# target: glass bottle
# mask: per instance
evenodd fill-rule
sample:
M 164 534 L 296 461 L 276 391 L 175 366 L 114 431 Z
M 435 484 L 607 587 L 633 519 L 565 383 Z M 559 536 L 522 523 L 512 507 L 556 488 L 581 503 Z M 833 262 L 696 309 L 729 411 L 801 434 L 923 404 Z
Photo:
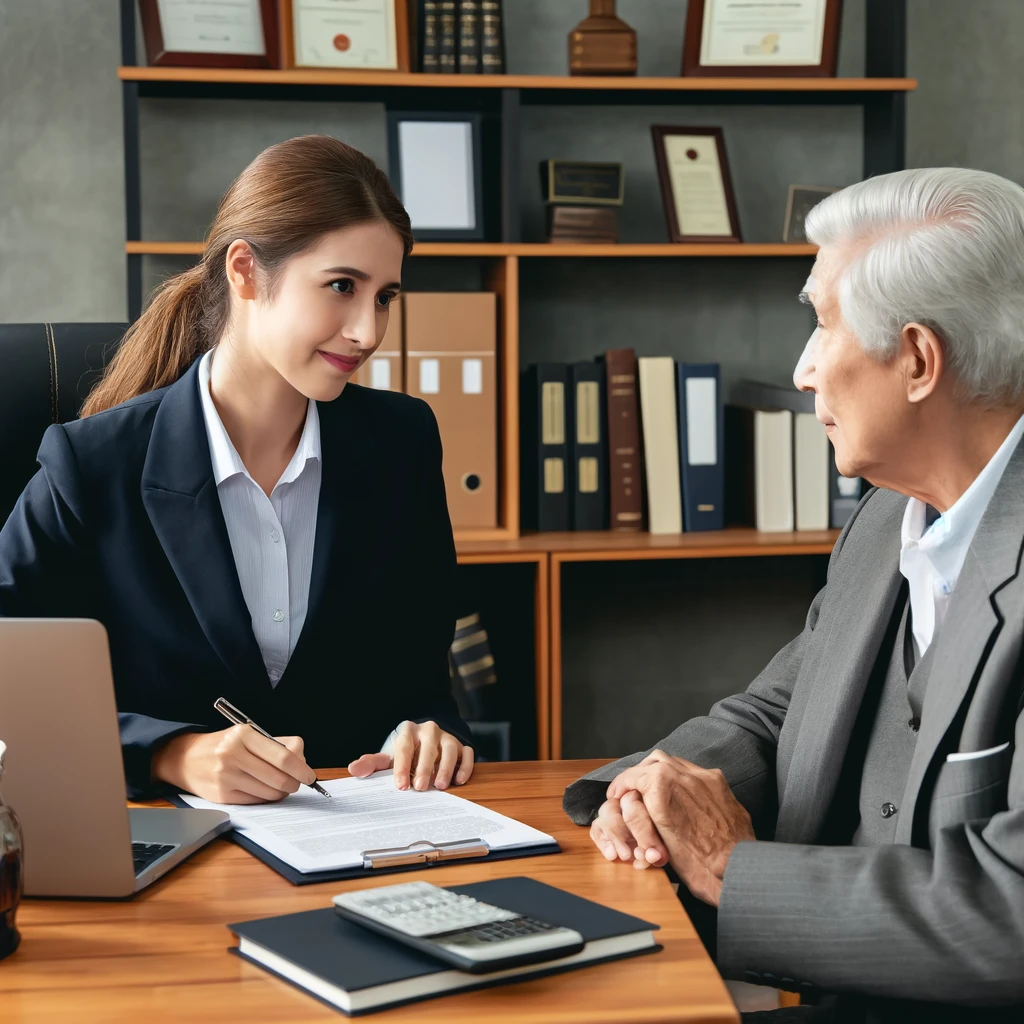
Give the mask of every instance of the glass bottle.
M 17 950 L 21 937 L 15 925 L 15 917 L 22 894 L 22 862 L 23 850 L 21 829 L 14 811 L 5 805 L 0 794 L 0 960 Z M 3 774 L 3 763 L 7 745 L 0 740 L 0 780 Z

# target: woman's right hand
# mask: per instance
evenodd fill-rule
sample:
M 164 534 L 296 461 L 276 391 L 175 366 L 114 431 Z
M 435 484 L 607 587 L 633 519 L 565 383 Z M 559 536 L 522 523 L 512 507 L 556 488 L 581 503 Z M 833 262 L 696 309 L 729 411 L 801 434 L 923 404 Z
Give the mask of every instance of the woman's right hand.
M 280 737 L 281 746 L 246 725 L 237 725 L 225 730 L 212 733 L 188 733 L 175 737 L 155 752 L 152 759 L 152 776 L 193 794 L 216 803 L 247 804 L 277 801 L 316 779 L 315 773 L 303 759 L 303 740 L 298 736 Z

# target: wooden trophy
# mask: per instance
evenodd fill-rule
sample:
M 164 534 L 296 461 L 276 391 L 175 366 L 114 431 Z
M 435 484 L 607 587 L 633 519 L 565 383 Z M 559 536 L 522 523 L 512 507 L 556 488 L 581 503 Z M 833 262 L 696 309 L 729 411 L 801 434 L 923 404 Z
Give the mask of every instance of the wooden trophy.
M 636 32 L 615 15 L 615 0 L 590 0 L 590 14 L 569 35 L 569 62 L 571 75 L 635 75 L 637 71 L 637 47 Z

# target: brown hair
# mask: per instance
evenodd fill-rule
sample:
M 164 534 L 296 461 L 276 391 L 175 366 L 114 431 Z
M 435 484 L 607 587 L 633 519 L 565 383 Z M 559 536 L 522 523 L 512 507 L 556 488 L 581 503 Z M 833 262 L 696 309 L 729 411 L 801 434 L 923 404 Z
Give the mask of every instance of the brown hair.
M 230 304 L 225 262 L 228 247 L 238 238 L 248 242 L 256 263 L 272 286 L 276 276 L 289 259 L 311 247 L 328 232 L 368 221 L 381 221 L 393 227 L 403 241 L 406 256 L 411 251 L 413 240 L 409 217 L 384 174 L 368 156 L 328 135 L 309 135 L 293 138 L 265 149 L 237 178 L 221 200 L 198 265 L 165 281 L 155 292 L 147 308 L 126 333 L 116 355 L 83 406 L 81 416 L 88 416 L 178 380 L 198 356 L 214 345 L 227 324 Z

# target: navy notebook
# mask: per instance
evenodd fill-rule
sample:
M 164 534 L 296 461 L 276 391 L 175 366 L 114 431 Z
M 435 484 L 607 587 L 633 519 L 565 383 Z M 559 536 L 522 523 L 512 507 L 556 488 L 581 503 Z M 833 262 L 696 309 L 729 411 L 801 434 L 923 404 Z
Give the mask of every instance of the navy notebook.
M 718 364 L 691 364 L 679 363 L 677 369 L 681 475 L 684 531 L 724 530 L 725 475 L 724 470 L 724 410 L 721 393 L 720 368 Z
M 523 876 L 448 887 L 452 891 L 580 932 L 587 944 L 582 952 L 561 959 L 481 976 L 453 969 L 446 963 L 343 919 L 332 907 L 229 925 L 240 942 L 232 953 L 265 969 L 347 1015 L 358 1015 L 459 991 L 466 991 L 563 972 L 579 967 L 660 950 L 653 933 L 660 927 Z
M 569 433 L 570 441 L 573 486 L 573 529 L 577 531 L 601 531 L 609 528 L 608 452 L 606 434 L 606 369 L 601 363 L 576 363 L 570 367 L 571 388 Z
M 524 528 L 548 532 L 568 531 L 572 528 L 573 490 L 574 486 L 570 446 L 572 399 L 568 366 L 563 364 L 535 364 L 523 373 L 521 385 L 521 520 Z

